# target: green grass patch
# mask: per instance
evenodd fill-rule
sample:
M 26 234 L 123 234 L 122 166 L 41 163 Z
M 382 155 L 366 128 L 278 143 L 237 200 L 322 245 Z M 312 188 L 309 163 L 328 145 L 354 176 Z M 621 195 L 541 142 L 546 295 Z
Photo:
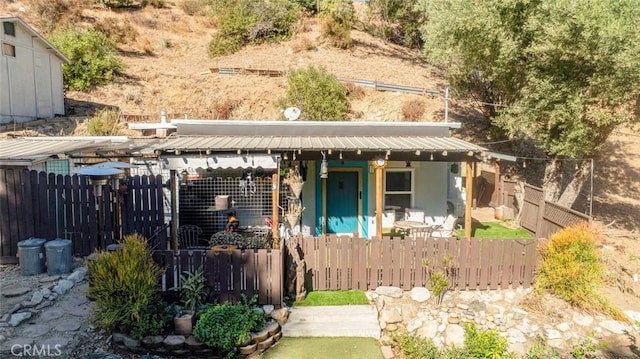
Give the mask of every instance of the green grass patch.
M 533 235 L 523 228 L 509 228 L 504 226 L 497 222 L 482 222 L 472 221 L 472 232 L 471 236 L 477 238 L 509 239 L 518 238 L 533 238 Z M 458 238 L 465 238 L 465 232 L 463 228 L 458 234 Z
M 380 359 L 384 358 L 380 349 L 379 341 L 373 338 L 349 337 L 317 337 L 312 338 L 298 337 L 283 337 L 275 347 L 271 348 L 259 357 L 266 359 L 314 358 L 329 358 L 352 359 L 370 358 L 371 359 Z
M 346 291 L 314 291 L 308 293 L 304 301 L 297 301 L 292 304 L 295 306 L 318 306 L 341 305 L 362 305 L 369 304 L 369 302 L 363 291 L 357 290 L 350 290 Z

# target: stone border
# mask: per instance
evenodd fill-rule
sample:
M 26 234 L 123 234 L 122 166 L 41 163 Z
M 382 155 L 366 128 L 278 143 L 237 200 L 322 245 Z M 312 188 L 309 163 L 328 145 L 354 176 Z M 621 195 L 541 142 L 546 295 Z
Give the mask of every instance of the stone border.
M 188 336 L 172 334 L 168 335 L 148 336 L 139 341 L 124 334 L 116 332 L 112 334 L 112 344 L 115 349 L 126 352 L 137 354 L 172 355 L 185 358 L 223 357 L 224 354 L 196 340 L 193 335 Z M 254 333 L 250 333 L 250 339 L 241 346 L 238 347 L 238 351 L 234 358 L 244 358 L 262 353 L 277 344 L 282 336 L 281 325 L 274 320 L 269 320 L 260 332 Z

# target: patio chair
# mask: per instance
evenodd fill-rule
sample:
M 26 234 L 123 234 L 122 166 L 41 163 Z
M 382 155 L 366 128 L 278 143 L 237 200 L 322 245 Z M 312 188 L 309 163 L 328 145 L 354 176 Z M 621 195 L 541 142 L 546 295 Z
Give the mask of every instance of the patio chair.
M 202 234 L 202 230 L 199 226 L 187 224 L 179 227 L 178 231 L 179 245 L 181 249 L 186 249 L 203 246 L 200 240 L 200 235 Z
M 404 219 L 408 221 L 412 221 L 425 223 L 425 213 L 424 211 L 420 209 L 410 208 L 405 208 L 405 214 Z
M 432 237 L 453 237 L 453 232 L 458 218 L 450 214 L 445 218 L 445 220 L 442 224 L 435 227 L 431 234 Z
M 394 225 L 396 217 L 396 211 L 393 209 L 385 209 L 387 210 L 383 210 L 382 217 L 382 228 L 385 229 L 390 229 L 394 227 Z

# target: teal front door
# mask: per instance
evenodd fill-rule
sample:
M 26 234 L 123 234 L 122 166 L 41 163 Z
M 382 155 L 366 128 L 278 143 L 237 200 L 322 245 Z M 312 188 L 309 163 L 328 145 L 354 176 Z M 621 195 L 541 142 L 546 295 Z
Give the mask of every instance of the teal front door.
M 358 171 L 331 171 L 327 179 L 326 188 L 326 233 L 341 233 L 350 234 L 354 232 L 358 232 L 360 195 Z

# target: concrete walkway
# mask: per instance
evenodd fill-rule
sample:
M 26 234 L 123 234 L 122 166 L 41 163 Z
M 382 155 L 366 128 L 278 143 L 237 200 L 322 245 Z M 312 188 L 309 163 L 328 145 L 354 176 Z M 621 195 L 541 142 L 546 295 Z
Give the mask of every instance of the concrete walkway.
M 282 329 L 283 337 L 368 337 L 379 339 L 381 332 L 380 326 L 378 320 L 378 313 L 376 309 L 373 305 L 348 305 L 344 306 L 313 306 L 293 307 L 287 320 Z

